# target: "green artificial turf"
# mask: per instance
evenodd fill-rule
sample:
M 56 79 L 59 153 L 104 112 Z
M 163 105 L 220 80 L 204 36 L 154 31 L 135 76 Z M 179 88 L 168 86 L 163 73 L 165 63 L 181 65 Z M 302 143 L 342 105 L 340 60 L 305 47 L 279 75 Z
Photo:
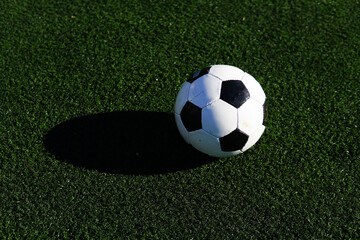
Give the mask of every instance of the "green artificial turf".
M 59 1 L 1 0 L 0 5 L 0 239 L 74 239 L 289 239 L 293 238 L 312 239 L 360 239 L 360 136 L 359 132 L 360 74 L 360 6 L 359 0 L 272 1 L 268 0 L 220 1 L 105 1 L 65 0 Z M 227 64 L 236 66 L 253 75 L 261 84 L 269 100 L 269 119 L 264 135 L 255 146 L 243 154 L 234 157 L 215 160 L 203 156 L 184 143 L 177 132 L 171 115 L 178 89 L 191 73 L 210 64 Z M 71 142 L 71 138 L 80 132 L 89 138 L 86 146 Z M 58 155 L 48 147 L 68 143 Z M 123 129 L 127 134 L 117 135 L 111 129 Z

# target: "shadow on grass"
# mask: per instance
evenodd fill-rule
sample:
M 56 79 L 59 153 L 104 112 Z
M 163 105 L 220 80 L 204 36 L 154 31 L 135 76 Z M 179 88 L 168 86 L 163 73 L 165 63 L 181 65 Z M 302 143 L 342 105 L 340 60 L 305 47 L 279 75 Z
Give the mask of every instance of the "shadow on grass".
M 69 120 L 58 125 L 51 129 L 45 137 L 44 142 L 46 149 L 58 159 L 84 168 L 97 170 L 101 172 L 137 175 L 143 174 L 146 175 L 172 172 L 194 168 L 211 162 L 217 159 L 208 156 L 199 152 L 185 142 L 181 137 L 177 130 L 173 114 L 167 113 L 135 111 L 105 113 L 76 118 Z

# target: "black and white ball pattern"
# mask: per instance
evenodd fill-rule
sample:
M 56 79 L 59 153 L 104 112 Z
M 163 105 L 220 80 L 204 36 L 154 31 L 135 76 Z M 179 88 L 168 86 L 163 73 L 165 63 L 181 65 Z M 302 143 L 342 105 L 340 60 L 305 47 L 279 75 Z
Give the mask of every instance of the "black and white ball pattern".
M 204 68 L 197 72 L 188 80 L 183 84 L 178 94 L 175 105 L 175 115 L 176 123 L 180 133 L 187 143 L 189 143 L 199 150 L 209 155 L 217 157 L 223 157 L 232 156 L 244 152 L 256 143 L 264 132 L 265 127 L 266 109 L 265 105 L 266 97 L 262 88 L 258 82 L 249 74 L 236 67 L 227 65 L 213 65 Z

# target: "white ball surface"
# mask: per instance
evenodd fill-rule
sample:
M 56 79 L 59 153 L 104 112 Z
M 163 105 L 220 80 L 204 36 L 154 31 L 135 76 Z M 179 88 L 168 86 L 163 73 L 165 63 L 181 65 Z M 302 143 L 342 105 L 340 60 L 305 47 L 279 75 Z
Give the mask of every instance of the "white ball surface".
M 237 126 L 237 109 L 225 102 L 219 99 L 218 101 L 212 103 L 203 108 L 202 113 L 202 125 L 203 129 L 212 135 L 219 138 L 228 134 L 234 130 Z

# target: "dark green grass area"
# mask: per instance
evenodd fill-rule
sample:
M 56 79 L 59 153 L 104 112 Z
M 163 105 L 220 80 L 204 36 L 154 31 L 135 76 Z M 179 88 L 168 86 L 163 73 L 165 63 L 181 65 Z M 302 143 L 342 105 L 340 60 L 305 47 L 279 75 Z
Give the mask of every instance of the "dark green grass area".
M 360 239 L 360 133 L 360 4 L 359 0 L 273 1 L 133 1 L 29 1 L 1 0 L 0 8 L 0 238 L 47 239 L 51 238 L 104 239 L 289 239 L 293 238 L 312 239 Z M 196 152 L 181 140 L 170 117 L 178 90 L 191 73 L 210 64 L 225 64 L 234 65 L 253 75 L 261 84 L 268 98 L 269 116 L 266 131 L 258 143 L 242 155 L 213 161 Z M 85 144 L 78 144 L 76 130 L 86 136 Z M 112 134 L 112 127 L 125 131 L 126 135 Z

